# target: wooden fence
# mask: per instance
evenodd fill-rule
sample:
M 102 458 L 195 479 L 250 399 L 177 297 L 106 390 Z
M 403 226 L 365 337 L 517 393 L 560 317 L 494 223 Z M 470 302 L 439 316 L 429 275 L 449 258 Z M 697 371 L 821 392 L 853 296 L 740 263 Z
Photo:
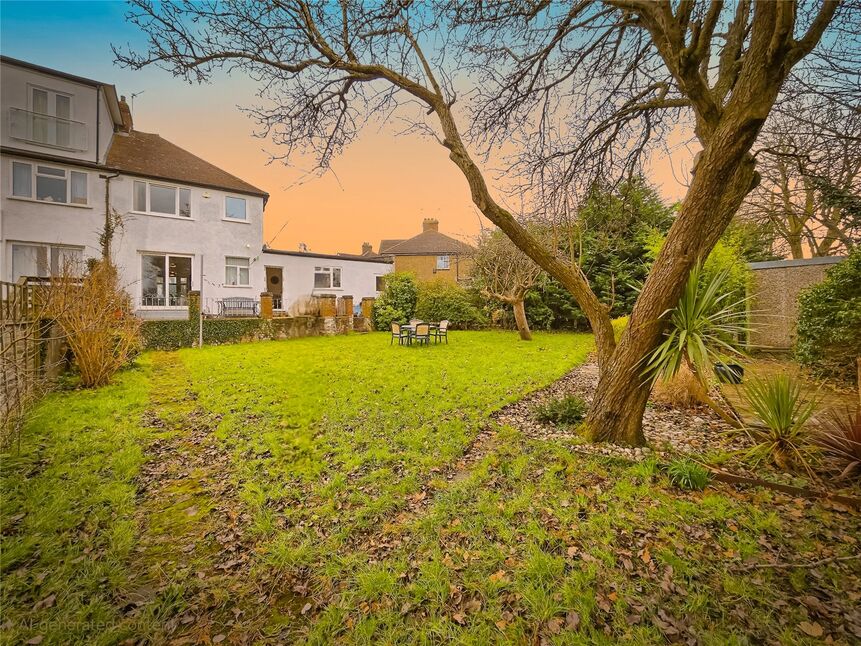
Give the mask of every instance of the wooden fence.
M 8 439 L 8 433 L 15 430 L 18 422 L 28 407 L 40 394 L 46 377 L 45 350 L 48 336 L 45 332 L 53 326 L 44 320 L 40 305 L 40 286 L 29 284 L 25 278 L 16 283 L 0 282 L 0 430 L 4 441 Z

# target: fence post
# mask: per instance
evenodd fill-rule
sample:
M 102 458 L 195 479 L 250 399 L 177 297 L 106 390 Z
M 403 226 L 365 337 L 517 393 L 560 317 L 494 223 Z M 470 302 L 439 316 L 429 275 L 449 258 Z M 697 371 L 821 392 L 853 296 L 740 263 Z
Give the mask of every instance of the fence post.
M 273 319 L 273 295 L 269 292 L 262 292 L 260 295 L 260 317 L 263 319 Z

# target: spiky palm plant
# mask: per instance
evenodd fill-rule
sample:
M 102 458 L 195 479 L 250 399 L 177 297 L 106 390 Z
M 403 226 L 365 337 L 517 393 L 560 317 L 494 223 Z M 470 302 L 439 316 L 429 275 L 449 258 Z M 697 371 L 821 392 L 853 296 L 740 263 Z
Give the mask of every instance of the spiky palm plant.
M 734 294 L 726 290 L 730 272 L 723 270 L 713 275 L 701 286 L 702 265 L 698 262 L 691 272 L 678 305 L 663 314 L 669 317 L 669 323 L 662 342 L 647 359 L 646 373 L 652 381 L 659 379 L 669 380 L 676 376 L 683 366 L 687 367 L 695 377 L 700 387 L 699 397 L 732 426 L 740 427 L 738 419 L 727 412 L 708 395 L 709 376 L 713 373 L 714 363 L 724 355 L 742 356 L 739 342 L 747 333 L 745 305 L 747 298 L 734 298 Z
M 839 479 L 861 478 L 861 407 L 857 407 L 854 412 L 848 409 L 844 413 L 832 412 L 825 421 L 817 439 L 825 454 L 832 458 L 840 469 Z
M 801 466 L 809 475 L 813 476 L 812 464 L 818 452 L 810 429 L 807 424 L 819 404 L 815 398 L 806 399 L 803 395 L 803 386 L 801 380 L 784 373 L 764 378 L 754 378 L 748 381 L 744 389 L 744 397 L 758 421 L 745 426 L 745 431 L 754 443 L 753 447 L 747 451 L 747 456 L 755 465 L 769 459 L 786 471 Z

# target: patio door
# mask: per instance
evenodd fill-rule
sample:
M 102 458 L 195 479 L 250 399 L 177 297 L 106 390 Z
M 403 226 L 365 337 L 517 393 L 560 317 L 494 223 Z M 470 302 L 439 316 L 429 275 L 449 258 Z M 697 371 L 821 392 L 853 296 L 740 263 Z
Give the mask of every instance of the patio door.
M 266 266 L 266 279 L 267 291 L 273 295 L 273 308 L 277 310 L 284 310 L 283 295 L 283 267 L 272 267 Z

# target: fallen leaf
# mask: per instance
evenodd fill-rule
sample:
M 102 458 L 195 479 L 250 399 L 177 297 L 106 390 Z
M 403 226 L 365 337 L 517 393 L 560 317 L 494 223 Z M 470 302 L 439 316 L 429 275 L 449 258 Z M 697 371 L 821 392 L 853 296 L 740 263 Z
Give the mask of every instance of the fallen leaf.
M 461 625 L 465 624 L 465 619 L 463 614 L 461 613 L 456 613 L 452 615 L 452 619 L 457 623 Z
M 651 556 L 648 547 L 644 548 L 640 556 L 642 561 L 647 564 L 651 562 Z
M 496 627 L 501 631 L 504 631 L 508 624 L 509 623 L 504 620 L 499 620 L 495 622 Z
M 799 625 L 799 627 L 803 632 L 809 636 L 814 637 L 821 637 L 824 633 L 822 626 L 817 622 L 809 623 L 811 622 L 803 621 Z
M 52 594 L 37 602 L 32 609 L 37 610 L 51 608 L 55 603 L 56 599 L 56 595 Z
M 558 618 L 553 618 L 547 622 L 547 627 L 548 631 L 552 634 L 557 634 L 561 632 L 562 626 L 562 619 Z
M 218 634 L 212 638 L 212 642 L 215 643 L 219 643 L 225 640 L 226 639 L 226 635 L 222 634 Z
M 37 635 L 32 638 L 26 642 L 24 642 L 28 645 L 34 645 L 34 646 L 39 644 L 43 641 L 44 637 L 43 635 Z
M 301 614 L 304 615 L 309 611 L 311 610 L 312 606 L 310 602 L 305 604 L 301 610 Z
M 565 622 L 568 629 L 572 630 L 576 630 L 580 623 L 580 617 L 577 612 L 572 610 L 567 613 Z
M 574 546 L 569 546 L 567 549 L 567 554 L 569 557 L 573 557 L 577 554 L 579 550 L 578 547 Z
M 499 582 L 503 580 L 505 575 L 505 571 L 504 570 L 500 570 L 494 573 L 495 574 L 490 575 L 489 580 L 493 582 Z

